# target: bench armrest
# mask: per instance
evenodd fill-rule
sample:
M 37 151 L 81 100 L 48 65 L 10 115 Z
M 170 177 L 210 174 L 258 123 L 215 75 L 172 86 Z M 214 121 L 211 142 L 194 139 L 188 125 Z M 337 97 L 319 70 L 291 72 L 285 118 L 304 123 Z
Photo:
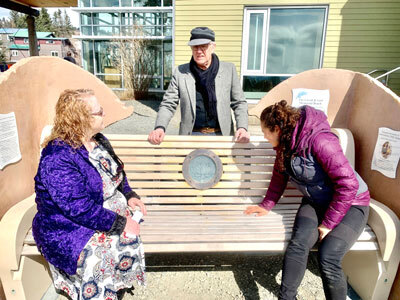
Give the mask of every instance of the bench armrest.
M 1 220 L 0 225 L 0 245 L 2 245 L 2 253 L 0 257 L 0 268 L 5 268 L 8 270 L 18 270 L 20 261 L 20 257 L 22 250 L 25 237 L 32 225 L 33 218 L 36 213 L 35 194 L 32 195 L 16 204 L 8 210 Z
M 370 207 L 370 211 L 369 216 L 368 223 L 372 229 L 376 234 L 382 257 L 385 262 L 389 261 L 392 255 L 399 251 L 400 243 L 400 223 L 398 218 L 393 211 L 392 211 L 385 205 L 371 198 Z

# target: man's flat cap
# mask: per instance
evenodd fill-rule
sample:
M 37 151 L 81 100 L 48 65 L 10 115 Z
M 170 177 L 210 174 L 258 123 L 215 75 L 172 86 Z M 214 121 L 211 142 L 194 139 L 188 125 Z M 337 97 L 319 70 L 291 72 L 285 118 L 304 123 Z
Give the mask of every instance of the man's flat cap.
M 190 40 L 188 43 L 189 46 L 195 46 L 199 45 L 208 44 L 215 41 L 215 32 L 207 27 L 197 27 L 191 30 L 191 35 Z

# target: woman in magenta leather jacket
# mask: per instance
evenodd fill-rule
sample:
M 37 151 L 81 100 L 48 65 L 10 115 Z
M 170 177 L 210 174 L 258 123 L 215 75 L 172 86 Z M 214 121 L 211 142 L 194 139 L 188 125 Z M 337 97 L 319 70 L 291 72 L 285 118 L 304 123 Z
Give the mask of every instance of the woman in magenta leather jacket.
M 332 133 L 326 116 L 323 112 L 308 106 L 297 108 L 287 105 L 287 101 L 283 100 L 266 108 L 261 115 L 261 127 L 265 137 L 272 145 L 277 152 L 271 182 L 263 202 L 256 206 L 249 206 L 244 213 L 248 214 L 265 215 L 271 210 L 281 197 L 289 180 L 301 191 L 304 197 L 296 216 L 291 239 L 285 253 L 279 299 L 295 299 L 297 291 L 306 270 L 309 251 L 318 240 L 319 265 L 325 293 L 327 299 L 346 299 L 347 289 L 347 283 L 341 267 L 342 260 L 347 251 L 351 248 L 365 227 L 368 218 L 370 195 L 366 184 L 351 166 L 341 148 L 338 138 Z

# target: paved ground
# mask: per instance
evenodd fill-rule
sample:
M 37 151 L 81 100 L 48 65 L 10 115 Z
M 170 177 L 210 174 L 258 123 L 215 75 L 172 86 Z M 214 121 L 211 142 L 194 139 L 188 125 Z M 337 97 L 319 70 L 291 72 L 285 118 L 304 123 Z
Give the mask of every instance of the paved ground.
M 159 101 L 153 101 L 149 100 L 140 102 L 135 100 L 131 101 L 123 101 L 126 105 L 134 107 L 134 111 L 132 115 L 125 119 L 111 125 L 106 128 L 103 132 L 107 134 L 108 133 L 135 134 L 143 134 L 148 135 L 150 131 L 154 128 L 155 119 L 158 111 Z M 180 116 L 179 110 L 171 121 L 167 129 L 167 134 L 178 134 Z

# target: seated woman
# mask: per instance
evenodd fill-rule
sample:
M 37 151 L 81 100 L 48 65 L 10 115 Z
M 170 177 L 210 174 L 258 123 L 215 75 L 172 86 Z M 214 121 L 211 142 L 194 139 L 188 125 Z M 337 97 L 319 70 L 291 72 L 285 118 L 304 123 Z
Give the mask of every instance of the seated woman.
M 64 292 L 72 299 L 118 299 L 125 290 L 133 288 L 134 280 L 141 285 L 145 283 L 145 265 L 143 248 L 139 235 L 139 220 L 134 221 L 132 217 L 137 205 L 145 215 L 146 209 L 140 198 L 129 186 L 121 161 L 116 155 L 107 139 L 99 132 L 104 129 L 103 119 L 104 113 L 92 90 L 65 90 L 60 96 L 56 105 L 56 112 L 53 129 L 49 137 L 44 141 L 38 170 L 35 180 L 36 202 L 38 211 L 33 221 L 33 235 L 39 249 L 49 264 L 55 288 Z
M 319 265 L 321 273 L 325 295 L 327 299 L 346 299 L 347 289 L 347 283 L 341 267 L 342 259 L 358 238 L 365 226 L 368 218 L 370 195 L 366 184 L 353 169 L 342 151 L 338 138 L 332 133 L 326 116 L 323 112 L 308 106 L 297 108 L 287 105 L 287 101 L 283 100 L 266 108 L 261 115 L 261 127 L 265 137 L 271 144 L 277 152 L 271 182 L 263 202 L 258 206 L 250 206 L 245 210 L 245 214 L 266 215 L 273 207 L 281 197 L 289 179 L 304 195 L 302 202 L 296 216 L 291 239 L 285 253 L 279 299 L 295 299 L 297 291 L 306 270 L 309 251 L 318 240 Z

